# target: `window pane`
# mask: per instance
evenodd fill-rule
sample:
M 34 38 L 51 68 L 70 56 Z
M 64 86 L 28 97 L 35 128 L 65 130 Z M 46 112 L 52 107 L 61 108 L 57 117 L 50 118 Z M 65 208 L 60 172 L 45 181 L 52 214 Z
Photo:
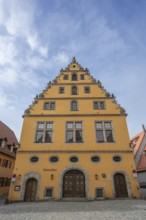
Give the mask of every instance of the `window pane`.
M 81 80 L 84 80 L 84 74 L 81 74 L 80 77 Z
M 73 132 L 71 131 L 67 131 L 67 135 L 66 140 L 67 142 L 72 143 L 73 141 Z
M 59 89 L 59 93 L 64 93 L 64 87 L 60 87 Z
M 46 189 L 45 196 L 46 197 L 52 197 L 53 195 L 53 189 Z
M 76 111 L 77 109 L 77 102 L 75 101 L 73 102 L 72 103 L 71 110 Z
M 73 123 L 72 122 L 68 122 L 67 124 L 67 128 L 70 129 L 74 128 L 73 127 Z
M 44 103 L 44 109 L 47 110 L 49 109 L 50 104 L 48 103 Z
M 77 80 L 77 74 L 73 74 L 72 76 L 72 80 L 75 81 Z
M 84 90 L 85 93 L 90 93 L 90 88 L 89 87 L 85 87 Z
M 104 123 L 105 127 L 106 128 L 108 129 L 111 128 L 111 123 L 110 122 L 106 122 Z
M 53 123 L 47 123 L 47 129 L 52 129 L 53 127 Z
M 77 94 L 77 87 L 72 87 L 72 94 L 75 95 Z
M 77 122 L 76 124 L 76 128 L 79 129 L 83 128 L 82 127 L 82 123 L 81 122 Z
M 53 110 L 55 109 L 55 103 L 50 103 L 50 109 Z
M 102 122 L 97 122 L 96 124 L 96 128 L 99 129 L 103 128 L 102 127 Z
M 43 131 L 37 131 L 36 140 L 37 143 L 42 143 L 43 137 Z
M 97 142 L 104 142 L 103 130 L 102 132 L 102 130 L 98 130 L 96 131 L 97 135 Z
M 98 109 L 98 102 L 94 102 L 94 109 Z
M 100 109 L 104 109 L 104 102 L 100 102 Z
M 76 142 L 78 143 L 82 142 L 82 131 L 76 131 Z
M 113 142 L 113 135 L 111 130 L 107 130 L 105 131 L 106 135 L 106 138 L 107 142 Z
M 38 129 L 43 129 L 44 127 L 44 123 L 38 123 Z
M 68 75 L 64 75 L 64 80 L 68 80 Z
M 51 143 L 52 141 L 52 131 L 46 131 L 45 142 L 46 143 Z

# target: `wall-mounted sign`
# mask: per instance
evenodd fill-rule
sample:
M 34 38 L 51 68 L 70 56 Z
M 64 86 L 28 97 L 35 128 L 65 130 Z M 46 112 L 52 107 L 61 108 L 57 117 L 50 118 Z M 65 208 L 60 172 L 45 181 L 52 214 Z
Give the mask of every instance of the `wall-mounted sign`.
M 43 169 L 43 171 L 57 171 L 57 169 Z
M 14 191 L 20 191 L 21 187 L 20 185 L 16 185 L 14 189 Z

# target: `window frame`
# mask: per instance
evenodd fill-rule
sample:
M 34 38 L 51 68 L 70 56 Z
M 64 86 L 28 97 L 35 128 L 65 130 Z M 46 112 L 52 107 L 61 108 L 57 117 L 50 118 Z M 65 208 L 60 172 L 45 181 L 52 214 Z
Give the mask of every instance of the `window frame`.
M 91 93 L 91 89 L 90 86 L 84 86 L 84 93 L 87 94 Z M 86 89 L 89 89 L 87 93 Z
M 54 101 L 52 102 L 44 102 L 44 106 L 43 109 L 46 110 L 56 110 L 56 102 Z M 46 103 L 47 104 L 49 105 L 49 108 L 45 108 Z M 54 106 L 54 108 L 51 107 L 52 103 Z
M 80 144 L 84 142 L 83 139 L 84 141 L 83 134 L 83 121 L 66 121 L 65 130 L 66 135 L 65 136 L 65 143 L 70 144 Z M 76 133 L 77 135 L 76 131 L 80 131 L 81 133 L 82 141 L 78 141 L 77 143 L 76 139 L 77 139 Z M 68 139 L 67 132 L 72 132 L 72 138 L 74 140 L 70 142 L 66 140 Z M 81 128 L 76 128 L 76 125 L 77 123 L 81 123 Z M 66 127 L 68 126 L 68 123 L 72 123 L 73 125 L 73 127 L 71 128 Z
M 106 109 L 105 102 L 106 101 L 93 101 L 93 109 L 96 110 L 105 110 Z M 101 103 L 103 103 L 104 107 L 102 109 L 101 107 Z M 95 105 L 95 104 L 97 104 L 97 109 Z
M 68 80 L 69 78 L 68 74 L 64 74 L 63 76 L 63 80 Z
M 74 84 L 71 88 L 71 95 L 78 95 L 78 87 L 75 85 Z M 73 89 L 76 89 L 76 93 L 73 92 Z
M 71 106 L 70 110 L 73 111 L 78 111 L 78 102 L 76 100 L 72 100 L 71 103 L 71 104 L 70 108 Z M 74 110 L 73 103 L 76 103 L 76 108 Z
M 59 87 L 59 94 L 64 94 L 65 92 L 65 87 Z M 63 90 L 63 92 L 60 91 Z
M 80 74 L 80 80 L 85 80 L 85 74 Z
M 95 199 L 104 199 L 104 187 L 96 187 L 95 190 Z M 102 190 L 102 196 L 97 196 L 97 190 Z
M 37 144 L 52 144 L 53 142 L 54 128 L 54 122 L 52 121 L 37 121 L 36 126 L 35 134 L 34 143 Z M 46 132 L 48 131 L 52 132 L 51 137 L 51 142 L 46 142 Z M 41 131 L 42 133 L 43 131 L 42 142 L 37 142 L 37 133 Z M 44 128 L 38 128 L 38 125 L 42 123 L 43 125 L 44 123 Z M 48 123 L 49 124 L 52 124 L 52 128 L 47 128 Z
M 113 121 L 95 121 L 95 131 L 96 139 L 96 143 L 102 144 L 103 143 L 109 143 L 107 144 L 111 143 L 111 144 L 115 143 L 114 131 L 113 126 Z M 103 133 L 103 141 L 98 141 L 97 135 L 97 131 L 102 131 Z M 112 134 L 112 139 L 114 140 L 110 141 L 107 141 L 107 138 L 106 131 L 109 131 L 110 130 Z M 111 128 L 110 126 L 110 128 L 105 128 L 105 123 L 110 123 Z M 97 123 L 101 123 L 102 127 L 103 128 L 97 128 L 97 124 L 96 126 Z
M 77 73 L 72 73 L 71 76 L 71 81 L 78 81 L 78 77 Z M 77 78 L 73 79 L 74 75 L 76 77 Z
M 54 198 L 54 187 L 45 187 L 44 192 L 44 198 L 49 198 L 47 199 L 51 198 Z M 47 189 L 52 190 L 52 196 L 46 196 L 46 191 L 49 190 Z

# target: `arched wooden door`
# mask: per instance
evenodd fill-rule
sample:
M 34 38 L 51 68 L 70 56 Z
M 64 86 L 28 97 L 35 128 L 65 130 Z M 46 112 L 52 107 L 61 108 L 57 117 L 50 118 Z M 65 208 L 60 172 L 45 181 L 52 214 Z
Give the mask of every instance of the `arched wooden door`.
M 67 171 L 64 175 L 63 180 L 63 197 L 85 197 L 85 177 L 83 173 L 84 172 L 82 172 L 78 170 L 69 170 L 71 171 Z
M 32 178 L 28 180 L 26 184 L 25 194 L 24 199 L 24 201 L 35 201 L 36 199 L 37 185 L 37 180 L 33 178 Z
M 116 196 L 117 198 L 124 197 L 122 198 L 127 197 L 128 197 L 128 195 L 126 183 L 125 176 L 123 174 L 119 173 L 117 173 L 116 175 L 115 173 L 114 180 L 115 188 Z

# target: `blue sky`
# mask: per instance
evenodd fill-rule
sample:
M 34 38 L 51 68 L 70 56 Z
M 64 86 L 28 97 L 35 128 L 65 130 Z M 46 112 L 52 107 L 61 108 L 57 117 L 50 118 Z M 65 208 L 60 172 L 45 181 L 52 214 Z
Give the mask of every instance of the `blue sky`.
M 65 68 L 74 55 L 82 67 L 87 67 L 92 75 L 98 80 L 102 82 L 104 86 L 110 93 L 114 93 L 118 101 L 126 110 L 128 114 L 127 120 L 129 131 L 131 137 L 138 133 L 142 130 L 142 124 L 146 124 L 145 110 L 146 106 L 145 96 L 146 92 L 146 22 L 146 0 L 45 0 L 31 0 L 27 1 L 21 0 L 0 0 L 0 98 L 0 120 L 13 129 L 19 139 L 23 120 L 22 117 L 24 111 L 32 102 L 34 97 L 43 90 L 49 81 L 54 79 L 59 72 L 61 68 Z

